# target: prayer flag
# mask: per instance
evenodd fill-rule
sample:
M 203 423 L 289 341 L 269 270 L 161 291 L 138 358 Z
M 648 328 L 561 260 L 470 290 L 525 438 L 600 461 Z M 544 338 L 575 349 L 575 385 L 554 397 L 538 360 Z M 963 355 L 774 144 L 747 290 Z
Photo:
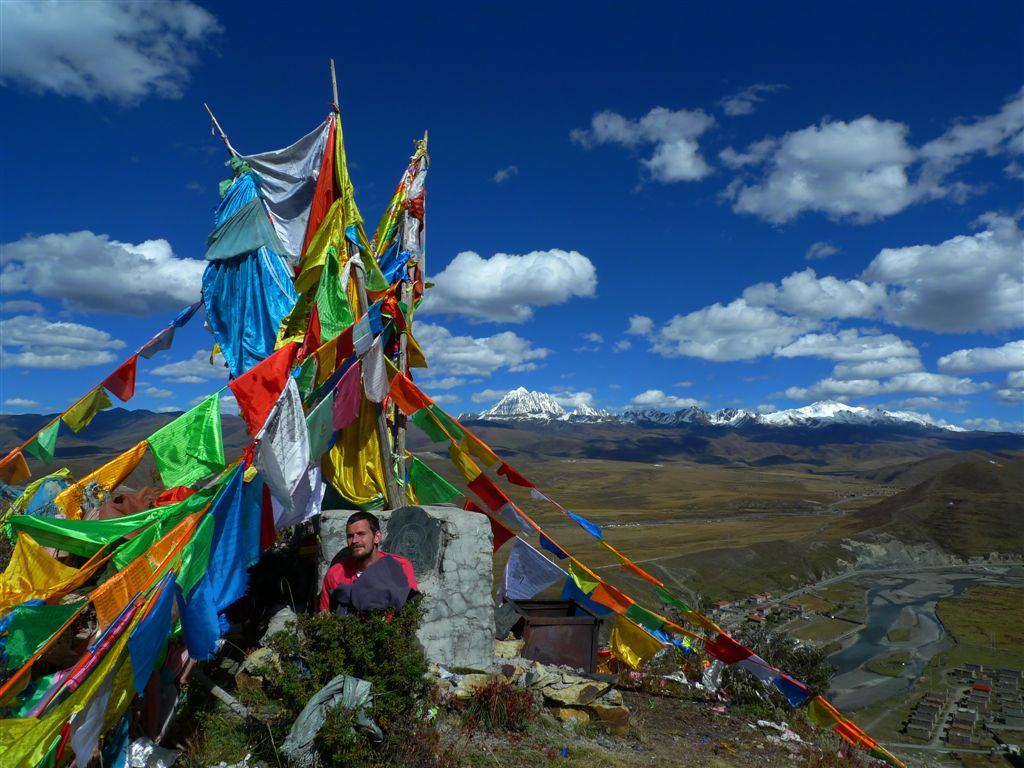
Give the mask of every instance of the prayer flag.
M 462 495 L 458 489 L 417 458 L 412 457 L 409 473 L 409 480 L 421 504 L 445 504 Z
M 674 607 L 686 613 L 690 612 L 691 609 L 682 601 L 675 597 L 663 587 L 656 587 L 656 592 L 664 605 Z
M 334 246 L 328 248 L 327 256 L 314 299 L 314 311 L 317 312 L 322 340 L 328 340 L 334 338 L 344 329 L 353 323 L 353 314 L 345 293 L 345 287 L 341 278 L 338 257 Z
M 636 603 L 632 603 L 625 612 L 624 616 L 634 621 L 644 627 L 648 629 L 656 631 L 661 629 L 664 625 L 664 620 Z
M 468 483 L 468 487 L 484 501 L 485 506 L 493 512 L 500 512 L 505 505 L 510 503 L 509 497 L 495 485 L 487 475 L 481 473 L 474 479 Z
M 169 349 L 172 345 L 175 333 L 175 325 L 169 325 L 155 336 L 139 350 L 138 355 L 146 359 L 151 359 L 157 352 Z
M 94 389 L 70 408 L 62 415 L 62 419 L 74 432 L 78 432 L 90 423 L 98 411 L 107 409 L 112 407 L 112 402 L 102 386 Z
M 368 399 L 376 403 L 380 403 L 388 396 L 389 388 L 386 373 L 385 359 L 381 340 L 378 336 L 363 359 L 362 376 L 364 390 Z
M 235 396 L 250 433 L 255 435 L 263 426 L 270 412 L 285 386 L 298 348 L 297 343 L 291 342 L 283 346 L 261 362 L 229 383 L 228 386 Z
M 533 488 L 533 484 L 506 463 L 502 463 L 496 473 L 503 476 L 511 483 L 524 487 Z
M 470 511 L 484 515 L 488 518 L 491 526 L 493 545 L 493 551 L 497 551 L 504 543 L 516 536 L 515 532 L 511 529 L 507 527 L 496 518 L 477 505 L 471 499 L 466 499 L 463 507 L 466 511 Z
M 294 379 L 289 378 L 273 412 L 260 435 L 254 454 L 254 465 L 273 495 L 289 516 L 292 510 L 292 496 L 299 482 L 305 474 L 310 461 L 308 435 L 300 396 Z
M 402 372 L 398 372 L 390 380 L 390 394 L 402 412 L 411 417 L 419 424 L 414 415 L 422 409 L 427 408 L 431 403 L 430 399 Z M 425 427 L 419 425 L 426 431 Z
M 510 554 L 505 570 L 504 577 L 503 594 L 510 599 L 530 599 L 549 586 L 565 577 L 565 572 L 522 539 L 517 539 Z
M 544 534 L 540 534 L 540 544 L 542 548 L 556 555 L 560 559 L 564 559 L 568 557 L 568 554 Z
M 579 525 L 596 539 L 602 539 L 602 533 L 600 527 L 595 524 L 576 514 L 569 510 L 565 510 L 566 514 Z
M 123 402 L 130 399 L 134 396 L 138 355 L 133 355 L 101 383 L 104 388 Z
M 17 485 L 23 483 L 32 476 L 24 456 L 20 450 L 15 450 L 8 454 L 0 463 L 0 481 L 10 485 Z
M 335 396 L 334 392 L 329 392 L 326 396 L 309 414 L 306 418 L 309 446 L 309 453 L 311 461 L 317 461 L 328 449 L 335 430 L 333 423 L 334 404 Z
M 54 454 L 61 421 L 56 418 L 53 422 L 40 431 L 26 447 L 26 450 L 38 459 L 48 464 L 53 461 Z
M 610 648 L 614 656 L 632 669 L 637 670 L 658 653 L 665 645 L 623 616 L 619 616 L 614 623 L 609 641 Z
M 134 674 L 134 684 L 136 692 L 140 697 L 144 695 L 144 691 L 158 659 L 166 645 L 171 628 L 172 610 L 175 592 L 174 584 L 175 580 L 172 572 L 157 588 L 160 592 L 153 600 L 149 613 L 136 624 L 129 636 L 128 643 Z
M 342 375 L 334 392 L 332 423 L 334 430 L 345 429 L 357 418 L 362 402 L 362 395 L 360 386 L 361 378 L 361 363 L 357 359 Z
M 481 471 L 474 461 L 461 450 L 459 446 L 452 444 L 448 450 L 449 455 L 456 468 L 469 484 L 481 476 Z
M 448 440 L 448 436 L 436 421 L 431 411 L 427 406 L 411 414 L 411 418 L 414 424 L 422 430 L 432 442 L 444 442 Z M 399 407 L 406 413 L 405 409 L 399 403 Z M 392 396 L 395 397 L 395 390 L 392 388 Z
M 54 498 L 54 503 L 68 519 L 75 519 L 81 517 L 81 505 L 84 489 L 93 482 L 109 492 L 116 490 L 138 466 L 149 447 L 148 442 L 143 440 L 124 453 L 67 487 Z
M 581 592 L 588 595 L 594 591 L 600 584 L 599 580 L 575 562 L 570 562 L 568 567 L 569 575 L 574 583 Z
M 518 526 L 521 530 L 528 534 L 534 533 L 534 528 L 519 509 L 513 503 L 509 502 L 502 506 L 498 512 L 502 517 Z
M 74 616 L 84 607 L 84 600 L 64 605 L 30 604 L 24 603 L 17 605 L 5 620 L 7 633 L 6 650 L 8 657 L 7 670 L 12 671 L 19 669 L 63 627 Z
M 566 578 L 560 598 L 560 600 L 572 600 L 598 616 L 605 616 L 612 612 L 611 609 L 594 601 L 577 587 L 572 578 Z
M 709 655 L 730 665 L 735 663 L 752 655 L 752 651 L 738 643 L 730 636 L 720 631 L 714 639 L 705 639 L 704 649 Z
M 625 613 L 634 601 L 615 588 L 605 582 L 598 585 L 590 596 L 594 601 L 609 608 L 619 614 Z
M 168 488 L 180 485 L 188 486 L 223 469 L 225 465 L 224 449 L 222 439 L 219 394 L 215 393 L 194 408 L 163 427 L 148 439 L 163 482 Z

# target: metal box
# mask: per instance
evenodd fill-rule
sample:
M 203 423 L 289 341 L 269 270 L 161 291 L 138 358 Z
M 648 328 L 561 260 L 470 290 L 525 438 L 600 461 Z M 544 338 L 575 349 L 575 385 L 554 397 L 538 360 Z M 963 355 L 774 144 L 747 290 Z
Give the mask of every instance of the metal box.
M 517 600 L 512 602 L 521 617 L 513 626 L 512 631 L 515 637 L 524 641 L 521 656 L 544 663 L 569 666 L 591 673 L 595 671 L 598 646 L 598 637 L 601 621 L 600 617 L 574 601 L 552 600 Z

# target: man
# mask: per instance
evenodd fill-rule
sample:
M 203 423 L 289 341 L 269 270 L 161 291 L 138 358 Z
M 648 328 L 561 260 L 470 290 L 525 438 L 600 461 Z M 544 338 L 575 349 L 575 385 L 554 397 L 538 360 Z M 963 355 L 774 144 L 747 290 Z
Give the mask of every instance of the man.
M 402 607 L 411 596 L 418 593 L 418 586 L 411 562 L 400 556 L 383 552 L 379 548 L 381 537 L 379 521 L 372 513 L 356 512 L 349 517 L 346 524 L 347 556 L 343 556 L 344 550 L 337 555 L 324 577 L 320 600 L 320 610 L 333 612 L 340 615 L 376 610 L 394 610 Z

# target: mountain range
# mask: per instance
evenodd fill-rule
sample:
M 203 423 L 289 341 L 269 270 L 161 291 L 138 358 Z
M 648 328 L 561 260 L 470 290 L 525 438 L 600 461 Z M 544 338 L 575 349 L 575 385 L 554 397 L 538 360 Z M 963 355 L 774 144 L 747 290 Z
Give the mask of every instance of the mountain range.
M 460 415 L 460 420 L 483 421 L 598 423 L 618 423 L 642 426 L 670 427 L 687 425 L 738 428 L 749 426 L 790 427 L 822 427 L 832 425 L 849 425 L 890 428 L 903 426 L 959 432 L 966 431 L 958 427 L 938 422 L 921 414 L 855 406 L 833 401 L 820 401 L 804 407 L 767 413 L 759 413 L 731 408 L 710 412 L 698 407 L 689 407 L 670 412 L 652 408 L 626 410 L 619 414 L 593 409 L 583 403 L 570 412 L 559 404 L 555 396 L 520 387 L 507 393 L 493 406 L 477 414 L 469 413 Z

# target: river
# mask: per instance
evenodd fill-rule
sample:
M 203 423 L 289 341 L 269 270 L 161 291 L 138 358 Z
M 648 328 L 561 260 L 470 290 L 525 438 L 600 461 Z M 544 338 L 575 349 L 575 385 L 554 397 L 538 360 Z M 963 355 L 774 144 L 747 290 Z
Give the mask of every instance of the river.
M 939 599 L 962 595 L 972 584 L 985 583 L 1024 587 L 1024 578 L 1011 574 L 1005 569 L 981 571 L 951 568 L 945 571 L 912 571 L 888 574 L 873 582 L 866 595 L 868 613 L 866 627 L 847 642 L 841 650 L 831 655 L 828 660 L 838 669 L 828 695 L 831 701 L 842 710 L 855 711 L 912 690 L 931 658 L 949 647 L 951 642 L 936 614 L 936 606 Z M 900 650 L 911 655 L 900 676 L 879 675 L 863 669 L 867 661 Z M 886 637 L 905 611 L 909 612 L 903 623 L 910 631 L 910 638 L 901 642 L 890 642 Z

